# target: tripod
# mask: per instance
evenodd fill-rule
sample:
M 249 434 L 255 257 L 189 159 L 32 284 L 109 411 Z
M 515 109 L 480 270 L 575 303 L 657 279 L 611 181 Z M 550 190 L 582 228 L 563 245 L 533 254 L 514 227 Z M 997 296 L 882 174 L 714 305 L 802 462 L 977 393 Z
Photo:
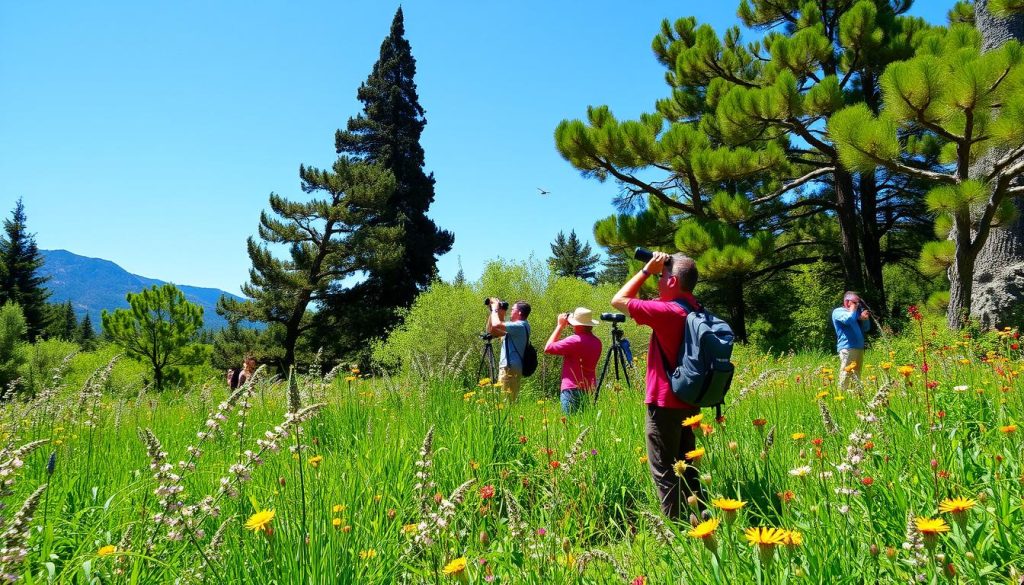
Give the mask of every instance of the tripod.
M 624 338 L 624 332 L 618 328 L 618 323 L 612 321 L 612 328 L 611 335 L 612 339 L 595 391 L 594 401 L 596 403 L 599 397 L 601 387 L 608 369 L 609 362 L 614 362 L 614 370 L 616 382 L 620 379 L 619 371 L 621 366 L 623 378 L 625 378 L 627 387 L 631 388 L 631 383 L 628 374 L 627 367 L 631 366 L 627 358 L 628 351 L 626 348 L 628 345 Z
M 488 366 L 488 372 L 492 385 L 496 380 L 497 370 L 495 357 L 492 344 L 493 336 L 488 333 L 482 333 L 478 335 L 484 343 L 477 371 L 477 382 L 481 379 L 485 364 Z

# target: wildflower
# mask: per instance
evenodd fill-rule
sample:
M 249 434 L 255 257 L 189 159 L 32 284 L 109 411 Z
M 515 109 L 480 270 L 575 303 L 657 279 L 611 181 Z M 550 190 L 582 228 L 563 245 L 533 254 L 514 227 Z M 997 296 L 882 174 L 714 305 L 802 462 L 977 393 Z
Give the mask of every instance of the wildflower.
M 492 498 L 495 494 L 495 489 L 493 485 L 484 485 L 480 490 L 480 495 L 481 499 L 488 499 Z
M 111 555 L 117 552 L 117 547 L 114 545 L 107 545 L 100 548 L 97 552 L 98 556 L 103 557 Z
M 691 428 L 696 429 L 702 421 L 703 417 L 703 413 L 699 413 L 683 420 L 682 426 Z
M 483 387 L 491 385 L 492 382 L 490 378 L 483 378 L 478 382 L 478 386 Z
M 784 503 L 787 503 L 795 499 L 795 493 L 790 490 L 785 490 L 787 491 L 780 492 L 776 494 L 779 499 Z
M 890 362 L 883 362 L 880 367 L 884 370 L 888 371 L 888 370 L 892 368 L 893 364 Z
M 341 518 L 333 518 L 332 521 L 332 526 L 337 529 L 341 528 L 343 522 Z
M 828 396 L 829 392 L 827 391 L 821 391 L 816 394 L 815 398 L 817 399 L 821 399 L 827 396 Z
M 801 440 L 805 438 L 806 438 L 806 434 L 801 432 L 797 432 L 792 434 L 791 437 L 793 440 Z
M 752 421 L 752 424 L 756 427 L 761 428 L 761 427 L 765 426 L 766 422 L 767 422 L 765 418 L 757 418 Z
M 560 462 L 556 460 L 552 460 L 550 463 L 551 468 L 553 469 L 557 469 L 561 466 Z
M 684 473 L 690 466 L 683 460 L 679 460 L 674 463 L 673 468 L 675 475 L 680 478 L 684 477 Z
M 909 365 L 899 366 L 898 370 L 899 374 L 907 378 L 914 372 L 914 367 Z
M 332 509 L 333 514 L 334 513 L 341 513 L 345 511 L 346 509 L 346 505 L 342 505 L 338 504 L 340 505 L 334 505 Z
M 704 436 L 709 436 L 715 432 L 715 428 L 711 425 L 703 422 L 700 426 Z
M 870 476 L 866 476 L 861 479 L 862 486 L 863 485 L 867 487 L 870 486 L 874 483 L 874 479 Z
M 803 535 L 799 531 L 791 530 L 786 530 L 783 539 L 783 544 L 784 544 L 791 548 L 794 548 L 802 545 L 803 541 Z
M 854 361 L 847 365 L 843 370 L 847 373 L 851 373 L 857 369 L 858 363 Z
M 685 458 L 692 461 L 697 461 L 701 459 L 705 454 L 705 449 L 702 447 L 687 452 L 685 454 Z
M 467 558 L 463 556 L 450 561 L 443 569 L 443 574 L 447 576 L 458 576 L 463 574 L 467 565 Z
M 746 503 L 744 501 L 726 498 L 719 498 L 712 500 L 713 507 L 714 506 L 726 512 L 734 512 L 744 507 Z
M 823 443 L 823 439 L 821 438 L 815 438 L 811 441 L 814 446 L 818 446 L 820 447 Z
M 403 525 L 402 532 L 405 534 L 415 534 L 418 530 L 418 525 L 415 523 L 411 523 Z
M 261 511 L 257 512 L 250 517 L 245 524 L 245 528 L 246 528 L 255 532 L 258 531 L 268 532 L 270 529 L 269 525 L 275 515 L 275 510 L 271 509 L 272 510 Z
M 374 549 L 368 549 L 366 550 L 360 550 L 359 555 L 360 559 L 364 560 L 368 560 L 376 557 L 378 552 Z
M 639 463 L 642 464 L 647 464 L 648 460 L 648 456 L 644 455 L 638 458 Z
M 951 499 L 946 499 L 941 502 L 939 506 L 939 511 L 945 513 L 950 513 L 955 515 L 960 515 L 967 511 L 971 510 L 977 503 L 977 501 L 970 498 L 959 497 Z
M 745 537 L 750 544 L 758 546 L 762 564 L 766 564 L 771 561 L 775 546 L 783 544 L 785 537 L 786 531 L 778 528 L 752 527 L 745 530 Z
M 919 517 L 915 519 L 915 525 L 919 533 L 923 536 L 925 545 L 929 550 L 933 549 L 936 543 L 938 534 L 948 532 L 950 528 L 942 518 L 934 518 Z
M 308 461 L 309 465 L 317 469 L 322 462 L 324 458 L 320 455 L 317 455 L 312 457 Z
M 789 475 L 796 477 L 805 477 L 811 473 L 811 468 L 808 464 L 804 466 L 798 467 L 789 471 Z
M 647 585 L 647 576 L 641 575 L 633 579 L 630 583 L 630 585 Z
M 999 430 L 1005 434 L 1009 434 L 1013 433 L 1017 431 L 1017 424 L 1008 424 L 1010 425 L 1000 426 Z
M 687 532 L 688 536 L 695 538 L 706 539 L 713 536 L 717 529 L 720 523 L 719 519 L 715 518 L 710 519 L 702 522 L 689 531 Z
M 968 385 L 959 385 L 953 387 L 953 390 L 957 392 L 965 392 L 970 389 Z

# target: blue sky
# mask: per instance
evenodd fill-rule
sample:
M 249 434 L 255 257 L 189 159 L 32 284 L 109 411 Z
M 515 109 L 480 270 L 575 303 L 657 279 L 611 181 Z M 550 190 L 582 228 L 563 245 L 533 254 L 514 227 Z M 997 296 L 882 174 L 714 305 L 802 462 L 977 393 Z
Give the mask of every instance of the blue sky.
M 39 247 L 108 259 L 137 274 L 190 285 L 215 287 L 236 293 L 249 274 L 244 239 L 253 234 L 270 192 L 301 198 L 297 173 L 300 164 L 328 167 L 334 159 L 334 132 L 362 109 L 355 92 L 371 70 L 398 4 L 383 2 L 182 1 L 176 2 L 4 2 L 0 9 L 0 210 L 6 217 L 21 196 Z M 592 223 L 611 213 L 616 185 L 583 178 L 553 149 L 553 131 L 560 119 L 584 117 L 587 105 L 608 104 L 620 118 L 635 118 L 668 92 L 649 45 L 663 19 L 693 15 L 720 30 L 735 23 L 735 2 L 646 1 L 638 2 L 416 2 L 404 4 L 406 33 L 418 63 L 417 84 L 428 122 L 423 138 L 427 170 L 436 174 L 436 200 L 429 213 L 439 225 L 456 233 L 455 249 L 438 261 L 442 277 L 452 278 L 461 263 L 468 278 L 476 279 L 490 259 L 547 258 L 556 233 L 572 230 L 592 241 Z M 940 24 L 952 2 L 919 1 L 912 12 Z

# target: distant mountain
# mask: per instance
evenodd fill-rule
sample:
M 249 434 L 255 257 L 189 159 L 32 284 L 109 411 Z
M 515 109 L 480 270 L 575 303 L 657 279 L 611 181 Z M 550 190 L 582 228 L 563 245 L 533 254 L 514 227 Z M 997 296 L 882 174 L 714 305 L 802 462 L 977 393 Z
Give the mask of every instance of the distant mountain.
M 128 272 L 113 262 L 107 260 L 80 256 L 64 250 L 39 250 L 45 262 L 40 271 L 42 275 L 48 276 L 47 288 L 51 291 L 50 303 L 63 303 L 70 300 L 76 315 L 80 320 L 88 313 L 94 325 L 99 331 L 102 311 L 129 307 L 125 297 L 128 292 L 136 293 L 155 285 L 163 285 L 165 281 L 139 276 Z M 204 328 L 218 330 L 228 323 L 214 311 L 218 300 L 223 295 L 242 300 L 237 296 L 218 289 L 175 284 L 183 292 L 187 300 L 203 307 Z

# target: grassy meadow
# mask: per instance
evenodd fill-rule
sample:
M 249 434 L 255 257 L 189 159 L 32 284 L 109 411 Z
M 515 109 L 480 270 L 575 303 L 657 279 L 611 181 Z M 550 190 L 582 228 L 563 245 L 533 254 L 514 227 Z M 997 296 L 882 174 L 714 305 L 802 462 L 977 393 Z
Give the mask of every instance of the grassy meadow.
M 1013 331 L 967 339 L 920 329 L 921 335 L 879 341 L 868 351 L 860 387 L 847 393 L 837 389 L 834 355 L 767 356 L 738 347 L 737 374 L 722 421 L 707 409 L 695 424 L 699 447 L 687 463 L 699 467 L 705 492 L 687 523 L 661 519 L 644 453 L 642 372 L 634 371 L 632 386 L 607 384 L 598 404 L 564 419 L 555 395 L 530 380 L 518 404 L 508 404 L 489 381 L 378 375 L 337 369 L 323 376 L 315 365 L 288 382 L 261 375 L 232 396 L 220 378 L 182 393 L 150 394 L 117 378 L 118 363 L 92 368 L 94 360 L 83 354 L 65 362 L 36 397 L 3 404 L 0 467 L 5 484 L 3 579 L 32 583 L 900 583 L 912 582 L 1017 583 L 1024 568 L 1022 421 L 1022 355 Z

